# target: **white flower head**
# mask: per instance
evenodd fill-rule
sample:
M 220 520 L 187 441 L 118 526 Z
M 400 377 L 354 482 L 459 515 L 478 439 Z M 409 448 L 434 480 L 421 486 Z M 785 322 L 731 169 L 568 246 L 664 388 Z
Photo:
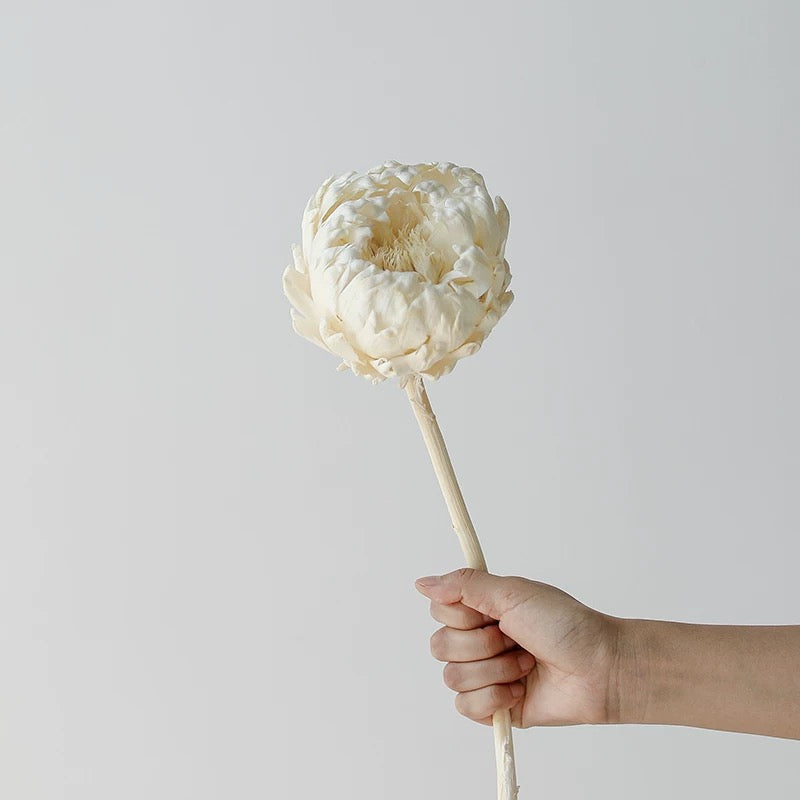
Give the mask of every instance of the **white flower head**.
M 351 172 L 327 179 L 307 203 L 302 222 L 302 246 L 292 245 L 294 263 L 283 274 L 283 288 L 291 303 L 294 331 L 343 359 L 340 366 L 376 383 L 392 376 L 404 379 L 415 374 L 437 378 L 451 371 L 460 358 L 475 353 L 514 298 L 508 287 L 512 276 L 504 256 L 510 214 L 500 196 L 491 201 L 482 176 L 473 170 L 447 162 L 406 165 L 391 160 L 362 174 Z

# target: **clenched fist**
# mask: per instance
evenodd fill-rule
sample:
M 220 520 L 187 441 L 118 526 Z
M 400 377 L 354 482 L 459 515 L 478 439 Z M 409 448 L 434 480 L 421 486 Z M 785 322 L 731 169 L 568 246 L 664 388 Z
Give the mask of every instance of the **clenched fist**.
M 510 708 L 513 725 L 520 727 L 612 722 L 618 717 L 617 680 L 619 621 L 591 609 L 555 587 L 518 577 L 501 577 L 467 568 L 442 576 L 417 580 L 417 589 L 431 600 L 431 616 L 444 625 L 430 638 L 433 657 L 444 662 L 444 682 L 457 693 L 455 704 L 461 715 L 489 725 L 494 711 Z

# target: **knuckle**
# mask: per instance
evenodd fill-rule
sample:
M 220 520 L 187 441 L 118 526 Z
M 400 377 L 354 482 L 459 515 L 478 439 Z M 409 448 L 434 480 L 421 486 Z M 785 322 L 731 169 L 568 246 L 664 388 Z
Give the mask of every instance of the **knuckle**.
M 455 700 L 454 700 L 456 709 L 461 715 L 471 719 L 475 719 L 475 715 L 471 709 L 471 705 L 467 696 L 466 693 L 461 693 L 456 695 Z
M 445 685 L 449 688 L 455 691 L 461 691 L 463 685 L 460 674 L 460 669 L 457 664 L 451 662 L 451 663 L 446 664 L 443 670 L 443 677 Z
M 447 632 L 446 628 L 441 628 L 432 635 L 430 639 L 430 652 L 433 657 L 438 660 L 447 660 L 444 655 L 446 651 L 446 640 Z
M 512 657 L 502 659 L 501 675 L 503 682 L 507 683 L 517 679 L 521 671 L 516 656 L 510 656 Z
M 462 597 L 465 590 L 471 583 L 474 579 L 476 575 L 476 570 L 472 568 L 462 568 L 458 571 L 462 586 Z
M 495 684 L 490 687 L 489 696 L 489 700 L 491 704 L 492 712 L 493 712 L 502 706 L 505 702 L 507 698 L 507 693 L 508 691 L 504 685 Z
M 475 572 L 474 568 L 464 567 L 457 570 L 459 578 L 463 581 L 469 580 Z
M 490 657 L 502 651 L 504 647 L 503 635 L 500 631 L 498 625 L 492 625 L 482 629 L 483 633 L 482 640 L 482 645 L 485 656 Z

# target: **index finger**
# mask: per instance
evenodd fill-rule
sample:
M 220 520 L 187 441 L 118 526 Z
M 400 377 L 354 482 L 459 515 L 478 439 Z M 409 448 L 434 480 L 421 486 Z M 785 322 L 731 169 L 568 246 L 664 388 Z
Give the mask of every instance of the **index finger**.
M 433 619 L 449 627 L 461 630 L 469 630 L 482 627 L 496 622 L 496 620 L 469 607 L 460 602 L 449 604 L 440 603 L 436 601 L 431 601 L 430 612 Z

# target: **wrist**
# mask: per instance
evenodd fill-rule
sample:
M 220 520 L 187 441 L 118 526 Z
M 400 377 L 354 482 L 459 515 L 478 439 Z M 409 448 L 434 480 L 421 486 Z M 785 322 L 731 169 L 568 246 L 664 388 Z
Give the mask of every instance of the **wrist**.
M 608 723 L 633 724 L 646 722 L 648 707 L 650 703 L 653 639 L 656 633 L 648 628 L 648 620 L 611 618 L 612 628 L 616 637 L 615 660 L 609 677 L 608 704 Z
M 705 704 L 709 688 L 719 684 L 723 676 L 714 672 L 718 665 L 716 657 L 709 658 L 711 644 L 701 642 L 703 626 L 665 621 L 642 619 L 619 619 L 618 623 L 619 631 L 619 655 L 616 681 L 618 722 L 632 724 L 672 724 L 699 725 L 698 703 Z

